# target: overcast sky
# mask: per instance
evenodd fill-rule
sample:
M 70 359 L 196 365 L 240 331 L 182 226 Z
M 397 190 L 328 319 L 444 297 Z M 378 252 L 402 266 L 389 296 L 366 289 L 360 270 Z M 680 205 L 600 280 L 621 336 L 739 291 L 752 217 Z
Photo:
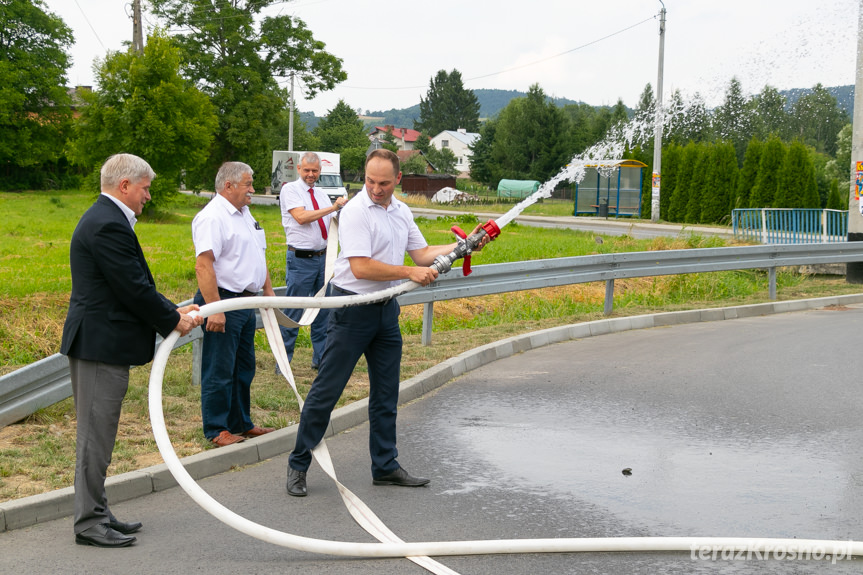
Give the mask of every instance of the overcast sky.
M 300 85 L 296 92 L 298 109 L 324 115 L 341 99 L 362 111 L 410 107 L 426 94 L 430 78 L 439 70 L 459 69 L 467 87 L 524 90 L 538 82 L 547 94 L 599 105 L 615 103 L 619 97 L 633 108 L 646 83 L 657 84 L 660 0 L 571 0 L 493 1 L 439 0 L 300 0 L 275 4 L 265 11 L 265 15 L 288 14 L 304 20 L 316 38 L 326 43 L 327 50 L 342 59 L 349 78 L 333 90 L 306 101 Z M 718 104 L 731 77 L 737 75 L 747 93 L 759 92 L 766 83 L 779 89 L 854 84 L 859 0 L 665 0 L 667 19 L 664 72 L 664 95 L 679 87 L 685 94 L 700 92 L 711 106 Z M 62 17 L 74 32 L 76 42 L 71 51 L 73 65 L 68 74 L 70 85 L 94 85 L 92 62 L 132 38 L 131 0 L 44 0 L 49 10 Z M 145 33 L 158 23 L 152 15 L 145 13 Z

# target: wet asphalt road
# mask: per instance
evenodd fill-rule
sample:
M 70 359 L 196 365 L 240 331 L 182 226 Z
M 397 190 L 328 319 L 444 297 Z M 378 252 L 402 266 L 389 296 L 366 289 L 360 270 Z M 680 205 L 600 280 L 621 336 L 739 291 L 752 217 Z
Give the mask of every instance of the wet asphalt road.
M 644 536 L 732 536 L 863 540 L 863 401 L 859 337 L 863 306 L 822 310 L 616 333 L 544 347 L 489 364 L 402 408 L 399 419 L 400 463 L 412 472 L 432 478 L 430 487 L 415 489 L 371 486 L 365 424 L 328 441 L 339 478 L 372 508 L 396 534 L 408 541 L 529 538 Z M 265 544 L 224 526 L 197 506 L 178 488 L 115 505 L 117 516 L 146 523 L 134 548 L 107 550 L 75 546 L 68 518 L 0 534 L 0 573 L 210 573 L 407 574 L 427 572 L 404 559 L 368 560 L 318 556 Z M 372 541 L 345 512 L 334 487 L 314 464 L 309 475 L 309 498 L 290 499 L 284 491 L 286 455 L 273 460 L 201 481 L 206 490 L 228 507 L 270 527 L 305 536 L 348 541 Z M 462 574 L 620 573 L 860 573 L 863 561 L 693 560 L 688 553 L 591 553 L 442 557 L 439 561 Z

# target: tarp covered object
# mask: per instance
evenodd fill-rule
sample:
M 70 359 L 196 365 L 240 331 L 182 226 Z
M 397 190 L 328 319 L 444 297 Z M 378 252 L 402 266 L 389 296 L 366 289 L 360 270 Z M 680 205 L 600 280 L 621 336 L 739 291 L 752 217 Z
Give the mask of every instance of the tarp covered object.
M 499 181 L 498 190 L 498 197 L 517 198 L 524 198 L 537 191 L 540 185 L 540 181 L 530 180 L 515 180 L 503 179 Z

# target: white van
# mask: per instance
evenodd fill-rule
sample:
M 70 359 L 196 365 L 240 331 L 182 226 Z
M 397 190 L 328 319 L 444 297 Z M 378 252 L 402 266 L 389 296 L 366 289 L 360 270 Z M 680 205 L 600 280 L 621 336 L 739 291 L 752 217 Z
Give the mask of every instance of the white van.
M 316 187 L 324 191 L 333 202 L 340 197 L 347 197 L 347 191 L 343 184 L 340 172 L 340 155 L 336 153 L 320 152 L 314 152 L 321 158 L 321 173 Z M 284 184 L 295 180 L 299 177 L 298 170 L 300 159 L 305 151 L 278 151 L 273 151 L 272 173 L 271 184 L 273 193 L 278 194 Z

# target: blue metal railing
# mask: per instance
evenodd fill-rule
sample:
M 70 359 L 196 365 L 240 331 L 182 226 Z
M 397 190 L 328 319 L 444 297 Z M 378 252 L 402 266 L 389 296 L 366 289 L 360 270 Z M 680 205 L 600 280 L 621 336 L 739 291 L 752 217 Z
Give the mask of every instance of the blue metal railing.
M 835 243 L 847 241 L 848 219 L 848 210 L 797 209 L 763 208 L 761 209 L 736 209 L 732 211 L 732 221 L 735 239 L 761 242 L 767 244 Z

